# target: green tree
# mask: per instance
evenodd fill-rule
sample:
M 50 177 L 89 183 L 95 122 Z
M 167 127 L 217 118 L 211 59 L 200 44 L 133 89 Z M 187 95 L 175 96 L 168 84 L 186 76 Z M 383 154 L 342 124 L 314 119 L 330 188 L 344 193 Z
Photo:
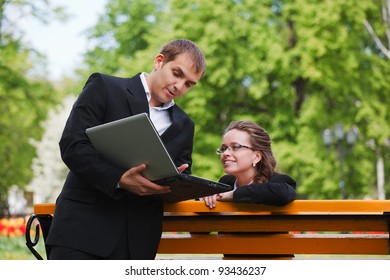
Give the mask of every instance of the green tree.
M 367 143 L 381 141 L 390 137 L 389 113 L 385 106 L 390 103 L 388 75 L 390 68 L 364 26 L 365 20 L 376 26 L 381 23 L 380 13 L 381 3 L 376 1 L 342 0 L 338 1 L 328 0 L 315 1 L 305 0 L 280 1 L 276 0 L 231 0 L 147 1 L 145 10 L 138 10 L 144 1 L 136 0 L 130 1 L 116 0 L 108 4 L 106 15 L 92 33 L 96 46 L 86 57 L 93 70 L 97 67 L 112 74 L 131 75 L 138 71 L 147 71 L 152 58 L 162 43 L 174 38 L 187 38 L 197 42 L 205 54 L 207 61 L 207 71 L 200 84 L 176 102 L 189 113 L 196 123 L 193 173 L 216 179 L 223 173 L 215 149 L 220 143 L 222 130 L 232 119 L 249 119 L 257 122 L 269 131 L 274 141 L 273 147 L 281 170 L 292 175 L 299 183 L 298 191 L 301 197 L 316 198 L 340 198 L 337 153 L 328 153 L 323 144 L 321 136 L 324 129 L 341 123 L 348 129 L 355 126 L 359 129 L 359 139 L 352 152 L 346 158 L 346 183 L 348 198 L 374 197 L 376 154 Z
M 377 177 L 378 197 L 381 199 L 385 199 L 386 195 L 385 190 L 385 174 L 390 174 L 390 170 L 389 166 L 386 173 L 384 164 L 386 157 L 388 163 L 390 156 L 389 150 L 390 148 L 390 141 L 388 127 L 386 133 L 382 133 L 383 123 L 384 121 L 386 128 L 386 123 L 390 119 L 386 104 L 378 102 L 373 110 L 367 109 L 365 114 L 368 118 L 379 113 L 382 117 L 383 122 L 376 124 L 370 131 L 370 136 L 373 137 L 372 148 L 376 151 L 377 157 Z M 377 9 L 372 12 L 373 16 L 377 16 L 381 13 L 381 20 L 374 21 L 375 27 L 367 20 L 364 21 L 364 25 L 371 36 L 376 46 L 380 53 L 376 52 L 378 56 L 383 56 L 390 62 L 390 1 L 386 0 L 382 0 L 381 3 L 380 11 L 378 11 L 379 5 L 376 6 Z
M 16 18 L 16 12 L 27 13 L 34 16 L 38 16 L 45 21 L 50 10 L 48 1 L 43 0 L 39 1 L 0 1 L 0 128 L 0 164 L 1 168 L 0 173 L 0 207 L 3 213 L 7 210 L 7 197 L 8 189 L 13 185 L 23 186 L 30 180 L 32 173 L 30 166 L 35 153 L 34 149 L 29 143 L 30 138 L 40 138 L 42 131 L 39 124 L 46 116 L 46 112 L 49 106 L 54 104 L 58 99 L 51 84 L 36 71 L 36 65 L 44 65 L 43 56 L 24 44 L 22 31 L 17 28 Z

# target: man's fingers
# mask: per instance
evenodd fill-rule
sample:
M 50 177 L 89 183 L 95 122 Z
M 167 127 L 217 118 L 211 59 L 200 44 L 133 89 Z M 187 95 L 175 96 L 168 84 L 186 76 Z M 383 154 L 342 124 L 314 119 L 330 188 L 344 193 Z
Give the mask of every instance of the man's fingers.
M 182 164 L 179 168 L 178 166 L 178 171 L 181 173 L 190 166 L 187 164 Z
M 148 181 L 147 183 L 139 185 L 137 188 L 134 188 L 135 192 L 139 195 L 144 196 L 148 195 L 161 194 L 165 194 L 171 192 L 171 190 L 169 186 L 164 186 L 158 185 L 152 182 Z
M 140 173 L 145 170 L 147 166 L 145 165 L 147 164 L 143 164 L 136 166 L 130 169 L 129 171 L 132 173 Z

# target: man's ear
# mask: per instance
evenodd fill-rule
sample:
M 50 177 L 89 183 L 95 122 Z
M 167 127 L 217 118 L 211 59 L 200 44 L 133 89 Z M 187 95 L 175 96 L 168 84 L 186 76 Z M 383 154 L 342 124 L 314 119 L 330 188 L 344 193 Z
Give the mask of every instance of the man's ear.
M 154 66 L 155 70 L 161 69 L 162 66 L 164 62 L 164 55 L 162 54 L 158 54 L 155 59 L 154 62 Z

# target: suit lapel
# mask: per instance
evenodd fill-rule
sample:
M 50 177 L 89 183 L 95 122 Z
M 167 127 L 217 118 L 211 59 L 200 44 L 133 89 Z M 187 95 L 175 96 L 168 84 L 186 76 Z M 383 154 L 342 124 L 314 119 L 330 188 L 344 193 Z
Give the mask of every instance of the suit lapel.
M 181 114 L 180 115 L 179 110 L 176 109 L 176 105 L 175 104 L 172 108 L 168 109 L 172 122 L 171 126 L 161 135 L 161 137 L 163 141 L 167 141 L 172 138 L 176 136 L 177 132 L 183 129 L 184 129 L 184 125 Z
M 130 93 L 127 96 L 127 100 L 133 115 L 139 114 L 145 112 L 150 114 L 149 109 L 149 105 L 146 96 L 139 74 L 130 78 L 128 81 L 127 91 Z M 176 136 L 177 131 L 184 129 L 184 124 L 180 110 L 177 110 L 176 105 L 169 109 L 168 110 L 172 121 L 172 125 L 160 136 L 164 142 Z
M 140 78 L 139 74 L 135 76 L 134 76 L 128 80 L 127 90 L 129 93 L 127 96 L 127 100 L 133 115 L 139 114 L 145 112 L 149 113 L 149 109 L 148 102 L 147 100 L 145 91 Z

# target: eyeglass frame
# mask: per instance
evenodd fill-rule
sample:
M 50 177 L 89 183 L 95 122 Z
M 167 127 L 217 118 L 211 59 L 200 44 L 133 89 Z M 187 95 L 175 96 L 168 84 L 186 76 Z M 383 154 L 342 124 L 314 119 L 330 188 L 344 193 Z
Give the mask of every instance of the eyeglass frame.
M 232 152 L 235 152 L 241 149 L 241 148 L 245 148 L 250 149 L 254 151 L 256 151 L 257 150 L 252 147 L 248 147 L 250 146 L 243 145 L 236 143 L 235 143 L 231 145 L 225 145 L 223 148 L 222 146 L 216 149 L 216 153 L 219 155 L 220 155 L 224 154 L 229 148 Z

